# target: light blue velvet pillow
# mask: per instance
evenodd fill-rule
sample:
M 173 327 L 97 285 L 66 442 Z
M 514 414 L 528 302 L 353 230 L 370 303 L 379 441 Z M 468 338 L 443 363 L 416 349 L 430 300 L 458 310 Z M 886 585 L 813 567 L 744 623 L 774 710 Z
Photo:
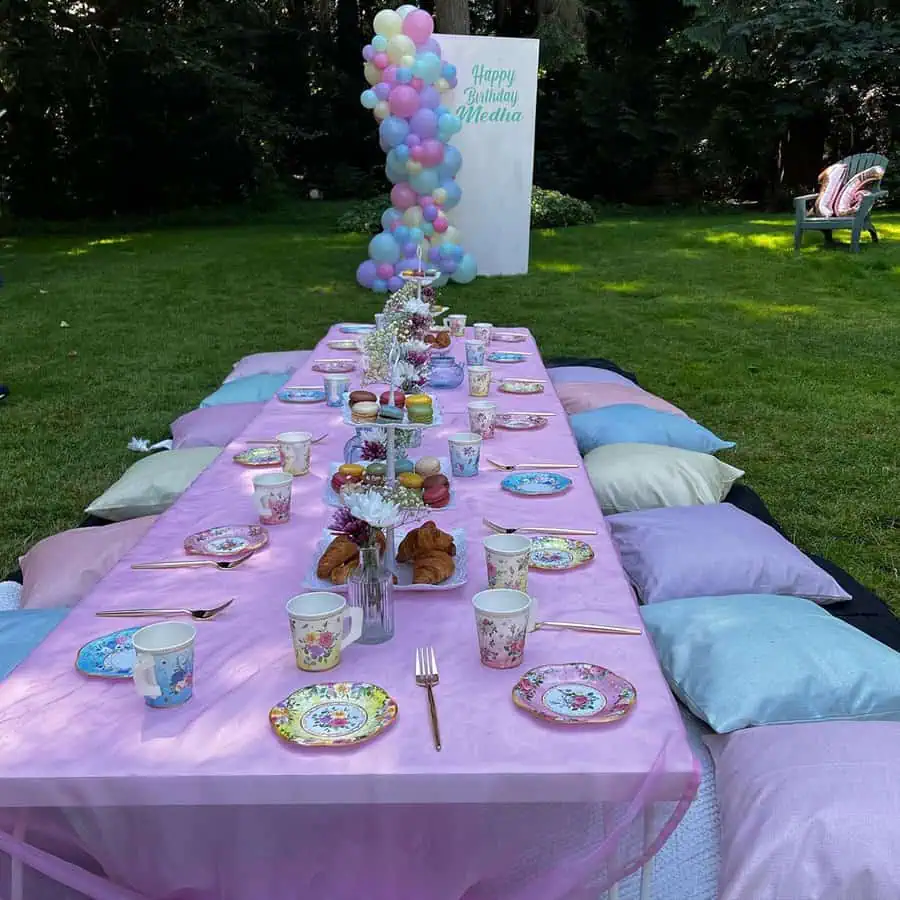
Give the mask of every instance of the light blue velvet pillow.
M 736 595 L 683 598 L 640 608 L 667 680 L 674 693 L 691 711 L 721 734 L 749 726 L 835 720 L 900 720 L 900 654 L 830 614 L 806 598 L 769 595 Z
M 0 612 L 0 680 L 4 679 L 56 628 L 69 612 L 69 608 L 53 608 L 55 609 L 16 610 Z
M 599 446 L 620 443 L 641 443 L 662 445 L 700 452 L 711 453 L 734 447 L 734 443 L 723 441 L 707 429 L 689 418 L 660 411 L 638 404 L 618 404 L 571 415 L 570 424 L 575 436 L 580 453 L 584 455 Z
M 267 401 L 287 382 L 291 373 L 287 372 L 273 374 L 258 374 L 239 378 L 226 382 L 212 394 L 208 396 L 201 402 L 200 407 L 204 408 L 227 404 L 248 403 Z

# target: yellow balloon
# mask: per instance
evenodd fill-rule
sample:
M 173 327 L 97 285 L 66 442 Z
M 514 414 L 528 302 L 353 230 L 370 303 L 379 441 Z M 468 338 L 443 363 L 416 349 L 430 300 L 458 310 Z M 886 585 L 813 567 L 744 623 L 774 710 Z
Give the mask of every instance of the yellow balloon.
M 447 198 L 447 193 L 445 189 L 441 188 L 436 188 L 432 193 L 432 198 L 436 204 L 441 205 L 445 203 Z
M 388 117 L 390 113 L 389 105 L 387 101 L 379 101 L 373 109 L 373 113 L 377 121 L 381 121 Z
M 440 92 L 444 92 L 450 89 L 449 83 L 446 79 L 442 77 L 437 80 L 434 85 L 436 89 Z
M 451 224 L 443 234 L 443 243 L 461 244 L 461 233 L 458 228 L 452 225 Z
M 409 160 L 406 165 L 407 170 L 410 175 L 414 175 L 419 173 L 422 171 L 423 167 L 421 163 L 413 160 Z
M 390 38 L 401 33 L 403 20 L 393 9 L 382 9 L 374 18 L 373 23 L 374 31 L 379 34 L 385 37 Z
M 415 57 L 416 48 L 414 43 L 409 37 L 404 34 L 396 34 L 388 40 L 387 54 L 390 61 L 396 65 L 401 65 L 403 58 L 409 56 Z
M 416 59 L 415 55 L 406 55 L 401 58 L 400 65 L 403 67 L 410 69 L 412 69 L 415 63 Z
M 381 81 L 381 72 L 372 62 L 366 62 L 364 66 L 364 76 L 369 85 L 373 86 Z
M 405 224 L 411 227 L 416 227 L 422 224 L 423 218 L 421 206 L 411 206 L 403 213 L 403 220 Z

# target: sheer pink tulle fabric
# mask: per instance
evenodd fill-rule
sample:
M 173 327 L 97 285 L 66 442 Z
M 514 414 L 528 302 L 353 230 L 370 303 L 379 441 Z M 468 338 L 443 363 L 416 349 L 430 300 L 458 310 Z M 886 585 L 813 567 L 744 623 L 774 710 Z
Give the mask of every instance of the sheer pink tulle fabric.
M 491 391 L 500 409 L 557 412 L 541 432 L 501 432 L 485 444 L 479 476 L 455 481 L 456 505 L 432 516 L 443 529 L 466 528 L 470 580 L 455 591 L 396 595 L 397 637 L 378 647 L 350 646 L 337 670 L 317 677 L 295 669 L 284 603 L 302 587 L 330 512 L 323 500 L 329 461 L 339 460 L 351 432 L 334 409 L 269 403 L 245 433 L 256 439 L 294 428 L 330 436 L 313 450 L 312 474 L 295 479 L 291 523 L 270 528 L 270 546 L 234 572 L 207 570 L 132 571 L 131 562 L 178 558 L 185 535 L 213 525 L 253 522 L 252 472 L 230 460 L 244 445 L 235 441 L 0 689 L 0 852 L 26 864 L 26 900 L 71 900 L 72 888 L 95 900 L 278 900 L 311 895 L 382 900 L 589 900 L 652 856 L 680 819 L 698 784 L 694 763 L 678 714 L 647 638 L 540 631 L 529 636 L 522 669 L 502 672 L 480 666 L 470 598 L 485 586 L 482 516 L 504 524 L 595 528 L 593 563 L 564 573 L 532 572 L 529 584 L 543 618 L 641 626 L 639 613 L 583 469 L 573 470 L 574 487 L 561 496 L 531 499 L 505 493 L 485 459 L 581 463 L 563 411 L 548 379 L 546 393 L 526 397 Z M 146 710 L 130 684 L 83 678 L 72 667 L 77 647 L 106 630 L 93 613 L 100 609 L 152 606 L 209 606 L 235 596 L 228 614 L 198 627 L 194 699 L 176 711 Z M 328 679 L 372 680 L 388 689 L 400 705 L 398 721 L 387 733 L 355 749 L 310 752 L 284 744 L 269 730 L 268 710 L 295 688 Z M 621 723 L 593 728 L 557 727 L 533 718 L 513 705 L 509 693 L 520 673 L 537 664 L 584 660 L 599 663 L 628 678 L 638 690 L 636 709 Z M 414 647 L 434 645 L 442 673 L 437 698 L 445 749 L 438 755 L 431 744 L 424 693 L 414 685 Z M 438 395 L 445 422 L 426 432 L 417 455 L 446 456 L 447 435 L 467 428 L 465 386 Z M 535 354 L 522 364 L 495 367 L 495 373 L 548 378 L 531 336 L 520 348 Z M 301 384 L 316 383 L 310 360 L 299 372 Z M 312 358 L 330 355 L 323 342 Z

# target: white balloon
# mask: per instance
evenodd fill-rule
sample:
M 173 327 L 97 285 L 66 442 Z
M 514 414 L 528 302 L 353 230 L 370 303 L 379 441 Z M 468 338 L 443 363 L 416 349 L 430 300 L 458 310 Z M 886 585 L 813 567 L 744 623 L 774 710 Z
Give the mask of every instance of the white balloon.
M 403 220 L 405 224 L 411 227 L 416 227 L 420 226 L 423 220 L 423 216 L 421 207 L 417 205 L 410 207 L 404 211 Z
M 408 14 L 416 9 L 417 7 L 413 5 L 405 4 L 397 8 L 396 12 L 400 16 L 401 20 L 405 19 Z
M 402 29 L 402 19 L 394 10 L 388 9 L 383 9 L 374 17 L 373 26 L 376 33 L 388 38 L 401 33 Z
M 415 55 L 404 55 L 400 61 L 400 65 L 405 68 L 412 69 L 415 63 L 416 59 Z
M 401 65 L 403 58 L 411 56 L 414 60 L 416 51 L 415 45 L 411 38 L 403 34 L 396 34 L 388 40 L 387 54 L 390 61 L 396 65 Z
M 390 113 L 389 105 L 387 101 L 379 101 L 374 108 L 373 111 L 376 120 L 381 121 L 388 117 Z
M 364 76 L 369 85 L 373 86 L 377 84 L 381 81 L 381 71 L 372 62 L 366 62 L 364 66 Z

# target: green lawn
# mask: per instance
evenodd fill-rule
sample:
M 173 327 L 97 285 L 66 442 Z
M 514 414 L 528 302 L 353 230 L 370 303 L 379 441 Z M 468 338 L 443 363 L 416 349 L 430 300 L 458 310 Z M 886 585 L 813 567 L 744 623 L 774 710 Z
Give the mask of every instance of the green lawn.
M 741 467 L 797 543 L 835 559 L 900 609 L 900 504 L 897 413 L 900 402 L 900 215 L 877 216 L 885 242 L 854 257 L 841 250 L 825 252 L 815 234 L 799 259 L 790 253 L 792 222 L 781 216 L 610 217 L 593 226 L 534 234 L 532 273 L 526 278 L 486 280 L 446 291 L 452 306 L 476 319 L 531 326 L 545 354 L 606 355 L 638 373 L 643 383 L 739 446 L 723 457 Z M 78 522 L 83 507 L 137 458 L 125 448 L 131 435 L 162 439 L 170 422 L 217 386 L 237 358 L 254 351 L 310 347 L 335 319 L 369 319 L 380 301 L 354 286 L 353 272 L 363 253 L 365 239 L 332 232 L 335 208 L 320 204 L 301 208 L 296 221 L 104 235 L 0 240 L 0 264 L 8 284 L 0 293 L 0 380 L 11 384 L 12 396 L 0 406 L 0 576 L 33 541 Z

